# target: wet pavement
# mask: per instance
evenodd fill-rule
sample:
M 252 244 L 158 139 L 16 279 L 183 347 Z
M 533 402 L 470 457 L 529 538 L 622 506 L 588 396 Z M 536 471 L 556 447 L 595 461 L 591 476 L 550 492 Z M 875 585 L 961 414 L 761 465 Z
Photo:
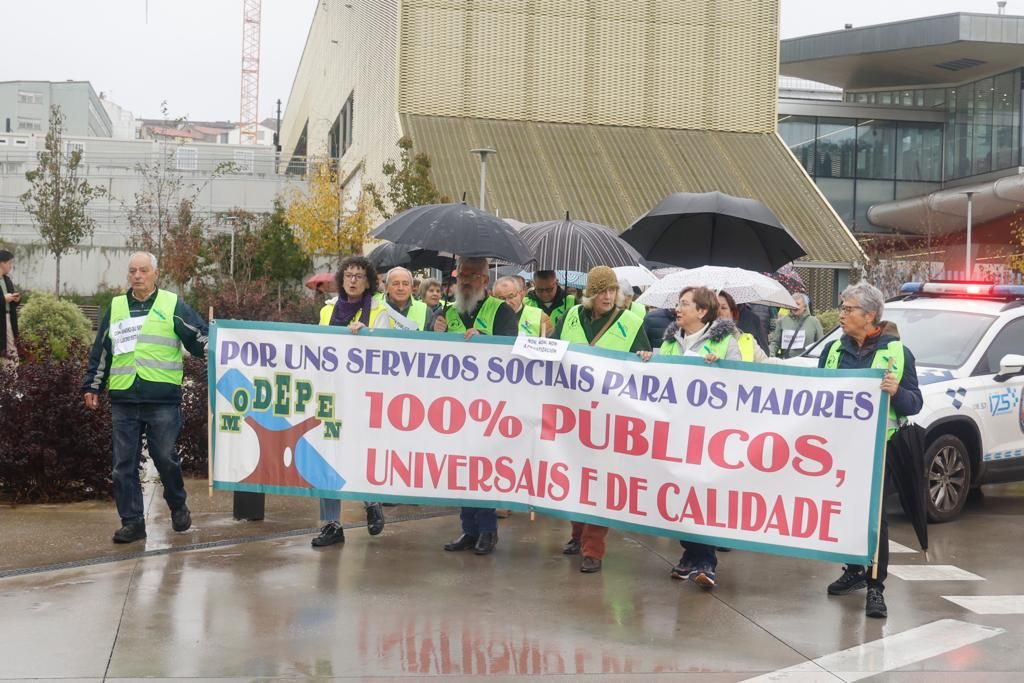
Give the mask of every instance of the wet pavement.
M 362 527 L 348 529 L 346 544 L 313 551 L 308 537 L 285 530 L 261 541 L 274 520 L 248 524 L 263 532 L 195 550 L 185 534 L 154 538 L 154 530 L 169 523 L 161 503 L 152 507 L 150 549 L 160 552 L 127 559 L 104 557 L 101 564 L 0 577 L 0 679 L 48 679 L 387 680 L 444 675 L 448 680 L 556 675 L 575 680 L 626 681 L 742 681 L 747 679 L 801 681 L 1020 681 L 1024 670 L 1024 574 L 1020 569 L 1024 536 L 1024 485 L 989 487 L 959 522 L 931 527 L 930 569 L 939 576 L 917 581 L 912 572 L 926 563 L 920 553 L 895 552 L 887 585 L 888 621 L 864 617 L 864 593 L 828 598 L 824 586 L 839 575 L 836 565 L 744 552 L 720 554 L 719 586 L 711 593 L 667 576 L 679 553 L 675 541 L 612 531 L 602 573 L 581 575 L 578 558 L 561 555 L 567 523 L 517 512 L 501 522 L 499 547 L 493 556 L 442 552 L 441 545 L 458 533 L 458 517 L 450 514 L 389 523 L 383 535 L 370 538 Z M 911 526 L 897 516 L 892 523 L 893 540 L 912 547 Z M 314 503 L 302 500 L 309 512 L 295 511 L 294 522 L 312 526 Z M 197 515 L 197 532 L 230 522 Z M 109 544 L 110 509 L 99 545 Z M 409 510 L 386 508 L 389 518 Z

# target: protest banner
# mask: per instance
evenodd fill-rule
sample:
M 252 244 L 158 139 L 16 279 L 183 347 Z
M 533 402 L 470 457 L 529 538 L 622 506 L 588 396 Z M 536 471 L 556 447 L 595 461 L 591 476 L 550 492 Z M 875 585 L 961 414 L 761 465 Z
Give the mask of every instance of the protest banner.
M 515 338 L 476 337 L 468 343 L 459 335 L 367 330 L 353 336 L 345 328 L 219 320 L 212 328 L 209 369 L 214 431 L 214 486 L 219 489 L 410 503 L 532 509 L 559 517 L 717 545 L 842 562 L 869 563 L 876 549 L 888 398 L 880 390 L 881 370 L 844 371 L 657 356 L 645 364 L 638 356 L 573 345 L 559 362 L 513 355 Z

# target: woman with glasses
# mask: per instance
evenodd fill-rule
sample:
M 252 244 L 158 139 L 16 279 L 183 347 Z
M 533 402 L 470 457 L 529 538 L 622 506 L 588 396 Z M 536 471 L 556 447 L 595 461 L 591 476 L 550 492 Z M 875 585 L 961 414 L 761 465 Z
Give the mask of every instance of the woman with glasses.
M 347 326 L 353 334 L 366 327 L 373 327 L 380 315 L 385 313 L 385 305 L 373 296 L 378 280 L 376 270 L 369 260 L 361 256 L 351 256 L 343 260 L 336 276 L 338 299 L 333 305 L 328 324 L 332 326 Z M 319 535 L 311 540 L 312 547 L 322 547 L 345 541 L 341 520 L 341 500 L 321 498 L 320 503 L 320 517 L 324 524 Z M 378 535 L 383 531 L 385 520 L 380 503 L 364 502 L 369 535 Z M 321 313 L 321 325 L 326 316 Z

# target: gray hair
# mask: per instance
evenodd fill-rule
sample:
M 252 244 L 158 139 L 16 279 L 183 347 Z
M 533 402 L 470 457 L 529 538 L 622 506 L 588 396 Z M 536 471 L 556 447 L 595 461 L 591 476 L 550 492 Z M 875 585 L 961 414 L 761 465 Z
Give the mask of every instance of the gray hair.
M 625 308 L 626 301 L 626 297 L 621 288 L 617 288 L 614 302 L 614 306 L 621 309 Z M 580 296 L 580 303 L 585 310 L 592 310 L 594 297 Z
M 158 270 L 158 264 L 157 257 L 152 253 L 144 251 L 137 251 L 130 254 L 129 261 L 137 256 L 145 256 L 149 259 L 151 266 L 154 270 Z
M 863 280 L 856 284 L 848 286 L 843 290 L 840 296 L 840 300 L 852 299 L 867 313 L 875 313 L 874 323 L 877 324 L 881 321 L 883 316 L 885 299 L 883 293 L 876 287 Z
M 403 272 L 409 275 L 410 279 L 412 279 L 412 273 L 406 268 L 399 266 L 397 266 L 390 269 L 387 273 L 385 279 L 385 285 L 389 284 L 392 274 L 398 272 Z
M 792 294 L 792 298 L 796 301 L 798 297 L 803 303 L 806 306 L 808 302 L 808 298 L 807 295 L 801 292 L 796 292 Z
M 520 291 L 524 291 L 518 277 L 514 276 L 502 276 L 497 279 L 495 283 L 495 287 L 499 284 L 503 282 L 509 283 L 515 286 L 516 289 Z
M 431 287 L 436 287 L 439 289 L 443 289 L 440 281 L 432 278 L 421 280 L 417 293 L 418 298 L 422 300 L 426 295 L 428 291 Z

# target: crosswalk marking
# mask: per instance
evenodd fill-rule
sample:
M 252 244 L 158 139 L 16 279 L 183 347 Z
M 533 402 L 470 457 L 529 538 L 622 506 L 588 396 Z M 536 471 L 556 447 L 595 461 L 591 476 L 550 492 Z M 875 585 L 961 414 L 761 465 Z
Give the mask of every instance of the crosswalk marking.
M 749 679 L 746 682 L 784 681 L 788 683 L 833 683 L 837 680 L 852 682 L 911 665 L 1004 633 L 1006 629 L 990 627 L 952 619 L 944 619 L 821 657 L 811 661 Z
M 1024 614 L 1024 595 L 979 595 L 977 596 L 942 596 L 943 598 L 977 614 L 991 615 Z
M 985 579 L 980 576 L 952 565 L 889 565 L 887 573 L 907 581 L 984 581 Z
M 910 554 L 917 553 L 918 551 L 891 540 L 889 542 L 889 550 L 890 554 Z

